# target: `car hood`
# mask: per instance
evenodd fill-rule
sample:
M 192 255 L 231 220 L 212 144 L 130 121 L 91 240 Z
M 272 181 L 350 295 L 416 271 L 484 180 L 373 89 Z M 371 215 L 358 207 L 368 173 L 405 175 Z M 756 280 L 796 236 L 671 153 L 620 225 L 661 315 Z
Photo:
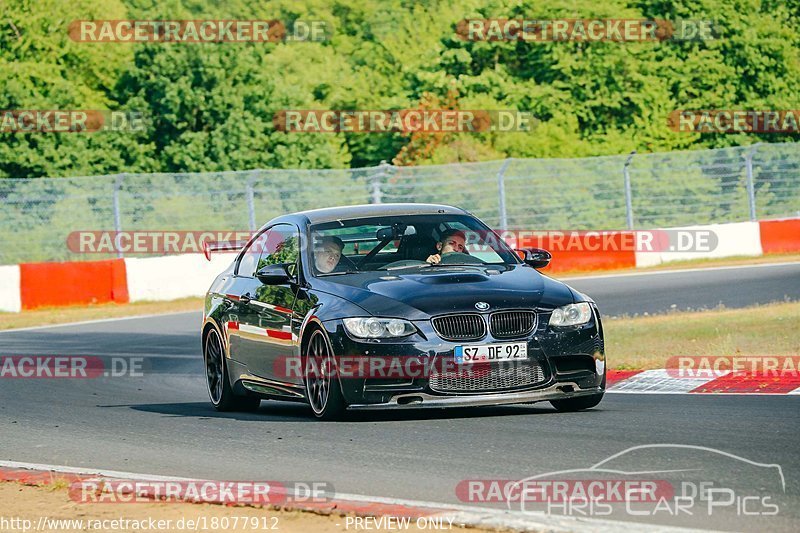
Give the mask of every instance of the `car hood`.
M 534 269 L 525 265 L 484 267 L 436 267 L 419 270 L 404 270 L 369 272 L 317 278 L 314 283 L 314 288 L 349 300 L 373 315 L 425 319 L 435 315 L 458 312 L 475 312 L 477 301 L 489 304 L 489 311 L 510 308 L 552 308 L 576 301 L 576 294 L 567 285 L 542 275 Z

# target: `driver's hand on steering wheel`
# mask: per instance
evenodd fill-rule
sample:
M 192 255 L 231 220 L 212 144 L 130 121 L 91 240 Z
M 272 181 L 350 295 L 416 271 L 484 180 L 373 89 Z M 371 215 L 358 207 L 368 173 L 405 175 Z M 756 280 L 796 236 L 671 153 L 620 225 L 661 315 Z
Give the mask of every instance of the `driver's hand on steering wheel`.
M 431 264 L 436 264 L 440 263 L 442 257 L 438 254 L 434 254 L 429 256 L 425 261 Z

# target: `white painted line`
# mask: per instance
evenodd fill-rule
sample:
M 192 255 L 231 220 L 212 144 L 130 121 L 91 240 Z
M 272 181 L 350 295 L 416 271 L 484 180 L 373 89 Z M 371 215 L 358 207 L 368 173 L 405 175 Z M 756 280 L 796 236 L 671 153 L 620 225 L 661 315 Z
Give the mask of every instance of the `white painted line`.
M 765 263 L 750 265 L 735 265 L 712 267 L 700 267 L 681 269 L 670 269 L 646 271 L 612 274 L 593 275 L 557 278 L 557 275 L 549 276 L 558 279 L 562 279 L 567 282 L 571 280 L 585 280 L 626 277 L 690 273 L 708 271 L 733 270 L 738 269 L 761 268 L 784 266 L 795 266 L 800 265 L 800 262 L 778 262 L 776 263 Z
M 168 476 L 162 476 L 127 472 L 111 470 L 93 469 L 88 467 L 73 467 L 58 465 L 43 464 L 0 460 L 0 467 L 35 470 L 82 475 L 88 475 L 131 480 L 154 481 L 191 481 L 196 479 L 190 478 L 183 478 Z
M 36 330 L 78 326 L 105 323 L 129 320 L 143 319 L 184 314 L 202 313 L 202 308 L 195 311 L 177 311 L 173 312 L 149 314 L 120 317 L 92 320 L 35 326 L 11 329 L 0 329 L 0 335 L 7 332 L 35 331 Z
M 586 531 L 605 533 L 650 531 L 685 532 L 696 530 L 632 522 L 627 522 L 581 517 L 556 517 L 540 512 L 535 513 L 465 505 L 348 494 L 336 494 L 332 499 L 336 500 L 365 503 L 375 503 L 433 510 L 437 515 L 452 518 L 454 524 L 478 527 L 509 529 L 520 531 L 540 531 L 563 532 Z M 138 481 L 198 481 L 198 479 L 135 473 L 119 471 L 0 460 L 0 467 L 46 471 Z

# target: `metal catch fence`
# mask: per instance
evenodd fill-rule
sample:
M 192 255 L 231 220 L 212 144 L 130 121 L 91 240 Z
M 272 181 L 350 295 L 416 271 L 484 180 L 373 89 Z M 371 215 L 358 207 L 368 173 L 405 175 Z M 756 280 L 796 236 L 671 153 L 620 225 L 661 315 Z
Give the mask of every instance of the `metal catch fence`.
M 640 229 L 800 216 L 800 143 L 783 143 L 706 150 L 569 159 L 509 159 L 487 162 L 411 167 L 400 167 L 384 164 L 375 167 L 335 170 L 254 170 L 209 173 L 129 174 L 68 178 L 0 179 L 0 265 L 24 262 L 99 259 L 107 256 L 72 252 L 67 245 L 67 236 L 76 231 L 192 230 L 197 231 L 244 231 L 253 230 L 277 214 L 336 205 L 399 202 L 426 202 L 450 204 L 466 208 L 497 229 Z

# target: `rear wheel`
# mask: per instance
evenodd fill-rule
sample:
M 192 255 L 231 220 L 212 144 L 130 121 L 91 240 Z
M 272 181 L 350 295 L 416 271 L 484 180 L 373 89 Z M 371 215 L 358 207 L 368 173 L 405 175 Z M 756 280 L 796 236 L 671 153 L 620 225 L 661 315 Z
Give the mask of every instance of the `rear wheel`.
M 597 406 L 603 398 L 604 393 L 597 394 L 561 400 L 553 400 L 549 402 L 560 412 L 572 412 L 591 408 Z
M 203 346 L 206 375 L 207 390 L 212 404 L 217 411 L 257 411 L 261 400 L 257 397 L 235 395 L 230 385 L 224 349 L 220 335 L 216 329 L 211 329 L 207 335 Z
M 346 406 L 336 374 L 333 355 L 324 333 L 316 328 L 311 335 L 306 346 L 305 359 L 305 377 L 306 395 L 313 412 L 317 418 L 324 420 L 336 420 L 342 418 L 346 410 Z

